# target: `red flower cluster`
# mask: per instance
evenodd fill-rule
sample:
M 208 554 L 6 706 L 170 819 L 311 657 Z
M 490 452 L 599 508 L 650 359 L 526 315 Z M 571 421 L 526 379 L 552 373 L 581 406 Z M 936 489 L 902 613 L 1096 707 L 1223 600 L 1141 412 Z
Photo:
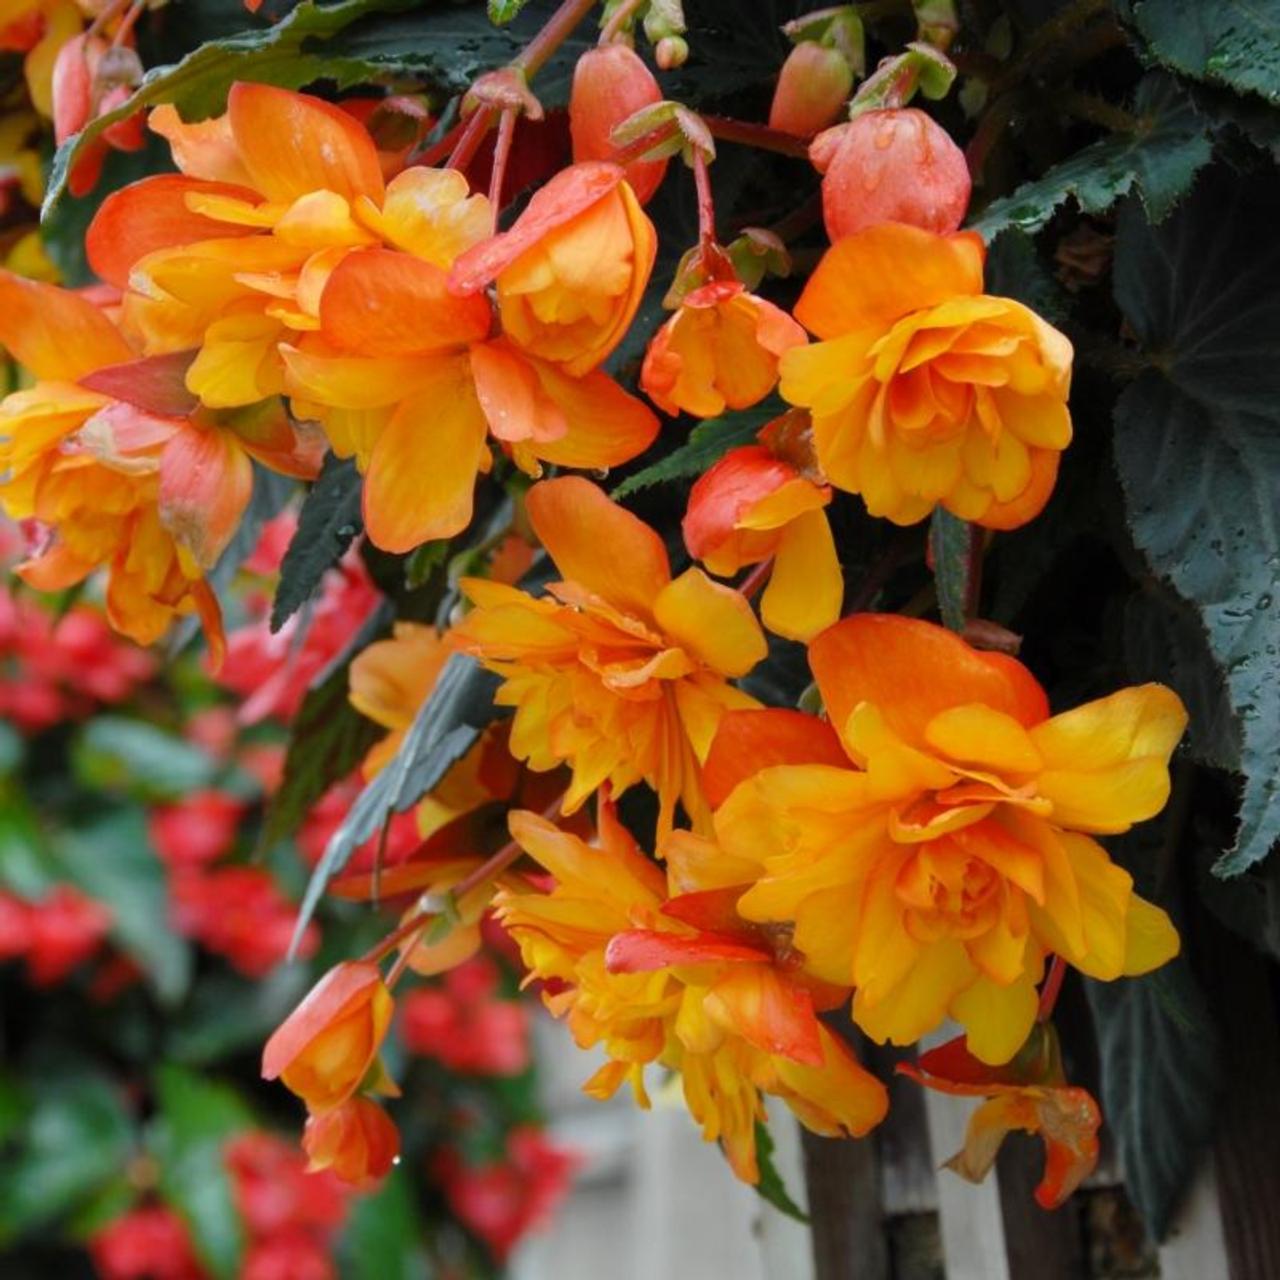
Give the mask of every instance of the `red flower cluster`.
M 68 885 L 58 885 L 39 901 L 27 901 L 15 895 L 0 892 L 0 961 L 24 957 L 29 979 L 37 988 L 56 985 L 97 952 L 110 926 L 112 917 L 108 908 Z
M 526 1234 L 544 1224 L 568 1192 L 578 1163 L 577 1155 L 553 1144 L 541 1130 L 528 1126 L 514 1129 L 508 1135 L 504 1157 L 487 1163 L 468 1165 L 456 1151 L 443 1152 L 436 1160 L 436 1169 L 450 1206 L 461 1222 L 484 1241 L 498 1260 L 503 1262 Z
M 245 806 L 238 798 L 216 790 L 204 790 L 187 795 L 173 803 L 155 807 L 148 817 L 148 832 L 153 845 L 167 864 L 173 869 L 199 867 L 216 861 L 231 850 Z
M 311 867 L 318 863 L 329 840 L 346 817 L 365 784 L 361 772 L 357 771 L 329 789 L 309 811 L 297 836 L 298 849 Z M 382 859 L 384 867 L 400 865 L 422 842 L 415 813 L 409 812 L 394 815 L 389 826 Z M 380 832 L 359 847 L 347 864 L 347 872 L 354 873 L 372 872 L 381 836 Z
M 161 1205 L 148 1205 L 133 1209 L 113 1221 L 93 1235 L 89 1242 L 89 1251 L 101 1280 L 205 1280 L 205 1274 L 195 1257 L 186 1225 L 174 1211 Z
M 58 621 L 30 599 L 19 599 L 0 589 L 0 716 L 30 734 L 58 723 L 83 717 L 97 706 L 118 703 L 129 697 L 138 685 L 152 676 L 156 665 L 152 655 L 120 640 L 99 613 L 86 606 L 76 607 Z
M 444 974 L 443 985 L 411 991 L 402 1001 L 401 1038 L 410 1051 L 434 1058 L 451 1071 L 480 1076 L 515 1076 L 527 1069 L 530 1059 L 528 1009 L 517 1000 L 495 998 L 501 976 L 493 960 L 482 953 Z

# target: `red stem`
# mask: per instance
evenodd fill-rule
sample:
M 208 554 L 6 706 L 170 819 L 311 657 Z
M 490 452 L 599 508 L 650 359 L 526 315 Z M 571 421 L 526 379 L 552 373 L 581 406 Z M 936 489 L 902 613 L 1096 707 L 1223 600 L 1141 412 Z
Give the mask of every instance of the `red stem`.
M 494 114 L 492 110 L 478 108 L 468 121 L 447 159 L 445 167 L 451 169 L 465 169 L 474 157 L 488 131 Z
M 462 133 L 467 126 L 467 121 L 456 123 L 444 136 L 439 139 L 428 149 L 412 158 L 412 164 L 433 167 L 447 157 L 456 145 Z
M 1066 964 L 1062 957 L 1055 954 L 1052 959 L 1049 972 L 1042 988 L 1036 1021 L 1045 1022 L 1050 1019 L 1056 1005 L 1066 973 Z
M 715 223 L 714 204 L 706 156 L 698 146 L 692 146 L 693 169 L 697 193 L 700 244 L 705 248 L 715 244 Z
M 731 142 L 798 158 L 808 159 L 808 143 L 804 140 L 767 126 L 724 117 L 703 115 L 702 119 L 713 137 L 724 141 Z
M 755 566 L 738 589 L 744 597 L 749 600 L 755 596 L 768 578 L 773 566 L 774 558 L 770 556 Z
M 501 113 L 495 146 L 489 192 L 489 199 L 495 232 L 498 213 L 502 202 L 502 193 L 508 161 L 510 155 L 516 121 L 516 112 L 509 109 Z
M 579 24 L 595 8 L 596 0 L 564 0 L 537 35 L 511 65 L 523 70 L 528 78 L 532 78 L 550 58 Z

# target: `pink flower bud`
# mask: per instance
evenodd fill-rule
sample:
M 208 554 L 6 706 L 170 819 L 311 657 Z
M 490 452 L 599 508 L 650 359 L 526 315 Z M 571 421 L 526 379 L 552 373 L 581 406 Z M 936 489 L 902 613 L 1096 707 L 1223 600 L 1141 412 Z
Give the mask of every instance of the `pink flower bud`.
M 793 48 L 783 65 L 776 87 L 769 118 L 770 127 L 798 137 L 811 137 L 837 119 L 853 88 L 853 71 L 844 55 L 839 50 L 806 40 Z

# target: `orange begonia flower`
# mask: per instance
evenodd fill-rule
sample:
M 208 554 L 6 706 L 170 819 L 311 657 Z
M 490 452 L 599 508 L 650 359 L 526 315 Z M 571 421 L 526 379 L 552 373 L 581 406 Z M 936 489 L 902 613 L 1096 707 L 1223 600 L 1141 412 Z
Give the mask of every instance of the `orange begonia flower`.
M 730 409 L 743 409 L 758 403 L 777 385 L 779 358 L 788 350 L 808 343 L 803 327 L 777 306 L 751 293 L 739 281 L 716 281 L 692 290 L 653 337 L 646 352 L 640 379 L 642 388 L 665 412 L 674 415 L 682 411 L 701 418 L 715 417 Z
M 1000 530 L 1021 526 L 1041 511 L 1054 485 L 1060 454 L 1072 437 L 1067 403 L 1073 351 L 1068 339 L 1019 302 L 983 294 L 984 248 L 974 232 L 941 235 L 903 224 L 883 222 L 843 239 L 826 253 L 797 304 L 794 314 L 821 341 L 787 352 L 780 361 L 782 397 L 812 412 L 816 451 L 824 472 L 836 486 L 861 495 L 870 513 L 906 525 L 923 519 L 939 504 L 962 519 Z
M 824 509 L 831 499 L 831 488 L 814 480 L 764 445 L 750 445 L 729 451 L 693 484 L 682 526 L 685 544 L 691 555 L 717 576 L 732 576 L 744 566 L 774 559 L 769 582 L 761 601 L 762 619 L 771 632 L 805 642 L 839 619 L 844 587 L 842 571 Z
M 520 948 L 531 976 L 548 981 L 543 999 L 553 1014 L 564 1018 L 579 1047 L 601 1046 L 608 1060 L 583 1087 L 590 1096 L 607 1099 L 627 1080 L 641 1106 L 649 1106 L 643 1078 L 645 1065 L 655 1062 L 680 1074 L 686 1104 L 707 1141 L 721 1140 L 735 1173 L 748 1183 L 758 1181 L 754 1126 L 765 1118 L 761 1093 L 781 1097 L 809 1129 L 831 1136 L 864 1134 L 884 1116 L 888 1100 L 883 1086 L 861 1068 L 847 1047 L 820 1023 L 815 1012 L 839 1002 L 846 992 L 809 979 L 786 942 L 735 917 L 716 878 L 716 850 L 685 831 L 670 836 L 663 850 L 672 882 L 687 890 L 669 898 L 663 871 L 643 856 L 604 804 L 600 814 L 601 848 L 594 848 L 527 811 L 511 814 L 511 834 L 556 880 L 549 894 L 504 890 L 497 899 L 498 914 Z
M 1042 1134 L 1046 1150 L 1045 1173 L 1034 1195 L 1043 1209 L 1057 1209 L 1096 1167 L 1099 1154 L 1098 1131 L 1102 1117 L 1095 1099 L 1084 1089 L 1066 1084 L 1055 1032 L 1049 1024 L 1040 1024 L 1018 1057 L 1006 1067 L 993 1068 L 977 1060 L 965 1049 L 962 1036 L 921 1055 L 916 1064 L 899 1063 L 896 1070 L 928 1088 L 954 1095 L 983 1097 L 989 1099 L 972 1113 L 962 1150 L 945 1162 L 946 1166 L 970 1182 L 981 1182 L 993 1166 L 1005 1136 L 1013 1130 Z
M 598 161 L 578 163 L 563 170 L 537 192 L 511 229 L 461 254 L 450 275 L 450 287 L 462 295 L 472 295 L 494 283 L 504 332 L 528 355 L 561 366 L 569 376 L 580 377 L 597 368 L 623 339 L 649 280 L 656 253 L 656 234 L 619 166 Z
M 399 1154 L 399 1132 L 389 1116 L 377 1103 L 361 1096 L 353 1096 L 340 1106 L 308 1116 L 301 1144 L 309 1159 L 308 1172 L 331 1171 L 341 1180 L 358 1187 L 371 1187 L 390 1171 Z
M 0 16 L 0 50 L 24 53 L 23 71 L 31 101 L 37 111 L 48 120 L 54 116 L 53 91 L 53 76 L 58 54 L 65 44 L 80 33 L 85 23 L 84 13 L 74 0 L 9 0 Z
M 204 578 L 234 533 L 252 491 L 251 457 L 283 473 L 308 478 L 318 469 L 318 442 L 296 432 L 279 404 L 266 403 L 225 415 L 200 410 L 181 384 L 181 368 L 166 361 L 140 361 L 106 314 L 84 297 L 0 271 L 0 340 L 39 381 L 0 402 L 0 463 L 8 473 L 0 488 L 0 506 L 13 518 L 35 520 L 50 532 L 46 545 L 16 571 L 37 590 L 60 590 L 79 582 L 98 567 L 108 568 L 107 611 L 113 627 L 141 643 L 156 641 L 177 614 L 197 611 L 203 621 L 216 657 L 223 642 L 218 604 Z
M 717 838 L 729 855 L 755 862 L 759 878 L 737 905 L 749 920 L 795 923 L 795 943 L 821 978 L 854 986 L 853 1019 L 877 1042 L 912 1043 L 951 1016 L 967 1029 L 969 1050 L 985 1063 L 1006 1063 L 1025 1041 L 1038 1009 L 1036 987 L 1048 952 L 1101 981 L 1152 971 L 1178 952 L 1178 937 L 1165 912 L 1134 895 L 1132 877 L 1113 863 L 1092 835 L 1122 832 L 1159 812 L 1169 796 L 1168 759 L 1187 722 L 1176 694 L 1157 683 L 1130 688 L 1050 718 L 1045 694 L 1024 666 L 1008 656 L 973 650 L 956 635 L 928 622 L 862 613 L 820 634 L 810 647 L 810 664 L 849 765 L 837 768 L 786 726 L 779 739 L 804 750 L 797 762 L 758 769 L 749 752 L 759 733 L 738 734 L 732 716 L 721 728 L 708 765 L 722 794 L 735 773 L 740 782 L 714 815 Z
M 527 495 L 531 525 L 564 578 L 548 588 L 551 598 L 536 599 L 516 589 L 482 579 L 463 580 L 462 590 L 477 607 L 452 629 L 460 647 L 506 678 L 496 697 L 499 704 L 517 708 L 511 732 L 511 751 L 539 772 L 567 762 L 574 773 L 563 811 L 572 814 L 604 781 L 616 795 L 643 779 L 659 793 L 661 829 L 671 829 L 678 800 L 696 826 L 710 818 L 698 771 L 725 708 L 755 706 L 754 700 L 726 682 L 749 672 L 766 654 L 766 641 L 745 597 L 693 568 L 672 580 L 666 550 L 656 533 L 584 479 L 569 477 L 539 483 Z
M 393 1017 L 393 999 L 374 964 L 358 961 L 342 962 L 330 969 L 268 1040 L 263 1052 L 262 1077 L 269 1080 L 279 1079 L 315 1113 L 337 1108 L 351 1098 L 376 1068 L 378 1052 Z

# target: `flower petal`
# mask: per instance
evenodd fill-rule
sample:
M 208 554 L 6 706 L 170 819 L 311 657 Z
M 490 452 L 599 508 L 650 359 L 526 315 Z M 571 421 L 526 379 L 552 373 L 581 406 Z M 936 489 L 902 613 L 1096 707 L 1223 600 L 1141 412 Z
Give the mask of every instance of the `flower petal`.
M 0 269 L 0 342 L 16 360 L 39 380 L 71 382 L 102 367 L 126 362 L 134 358 L 134 353 L 104 312 L 83 296 L 50 284 L 27 279 Z
M 160 467 L 159 510 L 161 521 L 178 543 L 190 549 L 197 563 L 206 570 L 212 567 L 233 536 L 247 507 L 253 486 L 252 469 L 249 459 L 229 432 L 190 425 L 175 433 L 164 447 Z
M 822 764 L 838 768 L 850 768 L 849 763 L 837 736 L 828 722 L 799 711 L 781 708 L 727 711 L 722 718 L 702 772 L 704 791 L 713 809 L 718 808 L 741 782 L 766 768 L 776 765 Z
M 710 579 L 702 570 L 695 567 L 690 569 L 665 586 L 653 602 L 654 617 L 662 629 L 680 643 L 683 648 L 720 673 L 732 677 L 743 676 L 767 655 L 768 645 L 749 603 L 740 592 Z
M 839 620 L 844 595 L 844 578 L 825 511 L 818 509 L 808 511 L 792 520 L 784 529 L 779 540 L 771 576 L 761 600 L 762 619 L 770 631 L 789 639 L 806 642 Z

